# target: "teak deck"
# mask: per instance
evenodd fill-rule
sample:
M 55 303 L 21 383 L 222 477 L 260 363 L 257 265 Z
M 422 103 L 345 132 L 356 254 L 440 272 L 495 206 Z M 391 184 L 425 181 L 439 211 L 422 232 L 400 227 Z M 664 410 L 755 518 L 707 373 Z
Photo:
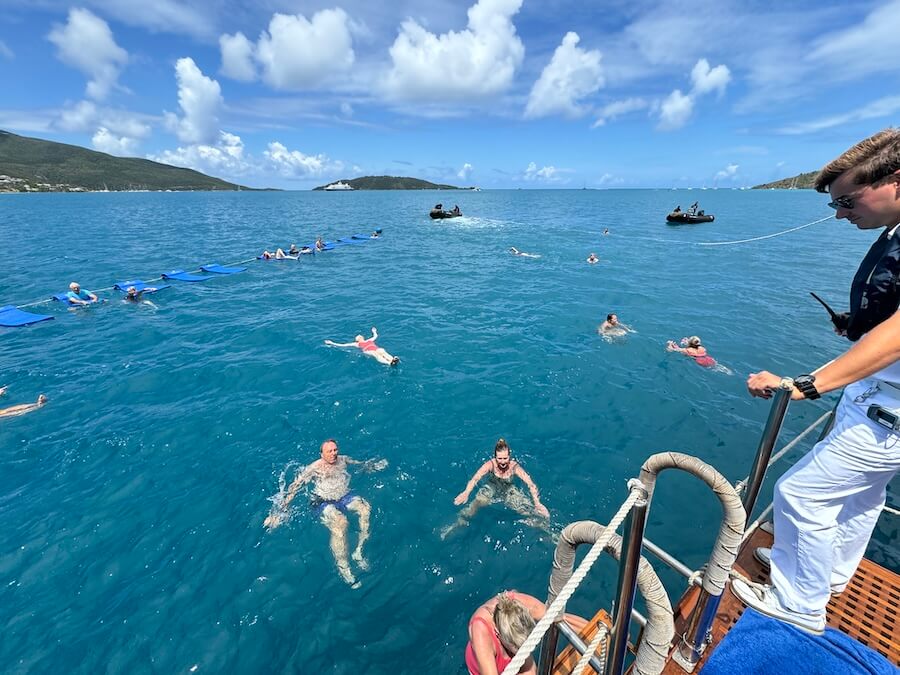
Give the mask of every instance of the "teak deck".
M 864 559 L 844 593 L 832 597 L 827 609 L 827 624 L 841 631 L 886 657 L 892 663 L 900 667 L 900 576 L 868 560 Z M 726 588 L 716 614 L 712 629 L 712 639 L 694 673 L 700 672 L 709 655 L 740 617 L 745 606 Z M 760 546 L 772 546 L 772 535 L 757 529 L 742 547 L 735 566 L 737 570 L 755 581 L 768 582 L 768 572 L 753 556 L 753 550 Z M 699 588 L 693 587 L 687 591 L 675 607 L 675 644 L 679 640 L 699 593 Z M 554 675 L 568 675 L 578 660 L 578 653 L 568 646 L 558 657 L 553 671 Z M 607 613 L 601 610 L 590 623 L 582 637 L 586 643 L 593 637 L 597 620 L 610 621 Z M 662 672 L 668 675 L 684 675 L 684 670 L 671 659 Z M 595 671 L 590 666 L 585 671 L 593 675 Z

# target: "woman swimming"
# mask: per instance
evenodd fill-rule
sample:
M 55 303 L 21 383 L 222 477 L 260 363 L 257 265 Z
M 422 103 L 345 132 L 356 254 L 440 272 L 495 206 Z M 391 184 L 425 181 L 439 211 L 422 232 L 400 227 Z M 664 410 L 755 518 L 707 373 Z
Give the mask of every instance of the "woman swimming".
M 278 247 L 274 253 L 272 253 L 267 250 L 264 251 L 260 257 L 261 259 L 266 260 L 283 260 L 288 259 L 297 260 L 299 256 L 285 254 L 282 248 Z
M 693 336 L 682 338 L 680 342 L 681 346 L 676 345 L 674 341 L 667 341 L 667 350 L 672 351 L 679 352 L 694 359 L 697 364 L 703 367 L 714 367 L 717 363 L 713 357 L 709 356 L 706 350 L 702 345 L 699 336 Z
M 382 364 L 394 366 L 398 364 L 400 359 L 390 354 L 384 349 L 377 346 L 374 341 L 379 337 L 376 328 L 372 327 L 372 337 L 366 340 L 362 335 L 357 335 L 354 342 L 350 343 L 337 343 L 330 340 L 324 340 L 326 345 L 337 347 L 358 347 L 365 355 L 373 357 Z

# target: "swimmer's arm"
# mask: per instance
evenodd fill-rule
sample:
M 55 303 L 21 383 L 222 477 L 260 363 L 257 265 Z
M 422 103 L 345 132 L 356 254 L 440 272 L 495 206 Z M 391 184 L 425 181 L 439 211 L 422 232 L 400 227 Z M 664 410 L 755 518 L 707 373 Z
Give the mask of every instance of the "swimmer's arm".
M 329 346 L 338 347 L 356 347 L 356 342 L 346 343 L 337 343 L 330 340 L 325 340 L 324 343 Z
M 378 338 L 378 333 L 376 327 L 373 326 L 372 329 L 372 336 L 370 339 L 374 340 Z
M 541 502 L 537 486 L 528 474 L 518 463 L 515 468 L 515 473 L 527 486 L 531 494 L 534 505 L 536 511 L 549 515 L 549 513 L 546 508 Z
M 295 479 L 289 487 L 283 503 L 282 504 L 282 508 L 286 508 L 296 495 L 302 485 L 310 481 L 314 473 L 315 468 L 318 462 L 318 460 L 305 468 Z
M 475 473 L 467 484 L 465 489 L 454 500 L 455 504 L 459 505 L 467 501 L 472 490 L 483 477 L 491 470 L 492 466 L 491 461 L 486 461 Z

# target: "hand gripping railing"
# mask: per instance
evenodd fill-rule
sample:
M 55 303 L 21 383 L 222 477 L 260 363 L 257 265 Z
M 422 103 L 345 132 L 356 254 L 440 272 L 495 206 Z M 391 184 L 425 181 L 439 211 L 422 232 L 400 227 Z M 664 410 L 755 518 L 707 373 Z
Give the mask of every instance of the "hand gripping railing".
M 663 669 L 674 634 L 674 624 L 671 604 L 665 589 L 649 562 L 640 556 L 636 574 L 636 584 L 647 604 L 648 619 L 632 670 L 637 675 L 649 675 L 659 673 Z M 582 544 L 592 544 L 603 538 L 609 539 L 604 549 L 620 562 L 620 570 L 629 569 L 631 560 L 638 560 L 639 550 L 632 549 L 633 541 L 629 543 L 627 551 L 623 556 L 623 540 L 616 534 L 606 537 L 608 528 L 592 521 L 580 521 L 567 526 L 562 532 L 555 552 L 547 603 L 552 603 L 571 576 L 577 547 Z M 624 667 L 624 653 L 627 642 L 631 603 L 626 600 L 617 602 L 615 610 L 616 617 L 610 649 L 610 661 L 608 673 L 615 673 L 618 666 L 612 662 L 616 657 L 616 648 L 622 649 L 618 661 Z M 554 653 L 546 654 L 542 652 L 541 665 L 552 664 Z M 635 519 L 639 517 L 637 505 L 632 514 Z M 593 649 L 589 649 L 585 655 L 593 654 Z M 633 599 L 633 585 L 630 593 Z
M 705 646 L 712 622 L 731 569 L 736 559 L 746 519 L 745 512 L 739 496 L 729 481 L 711 466 L 692 456 L 674 452 L 658 453 L 649 458 L 642 467 L 639 481 L 646 487 L 650 501 L 660 471 L 672 468 L 681 469 L 699 478 L 711 488 L 720 501 L 724 512 L 724 517 L 704 574 L 697 603 L 675 655 L 681 666 L 689 671 L 695 666 Z
M 646 492 L 638 487 L 633 487 L 629 495 L 609 524 L 603 535 L 595 542 L 570 579 L 563 587 L 554 601 L 548 606 L 544 616 L 538 622 L 529 636 L 503 671 L 501 675 L 516 675 L 553 623 L 557 621 L 564 612 L 565 605 L 603 550 L 636 502 L 644 498 Z

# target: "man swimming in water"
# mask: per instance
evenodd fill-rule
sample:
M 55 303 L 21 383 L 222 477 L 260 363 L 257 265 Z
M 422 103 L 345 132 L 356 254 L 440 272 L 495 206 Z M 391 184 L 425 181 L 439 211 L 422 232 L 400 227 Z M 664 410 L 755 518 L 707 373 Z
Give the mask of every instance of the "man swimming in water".
M 621 337 L 629 332 L 633 332 L 635 331 L 625 324 L 620 323 L 616 314 L 611 313 L 607 315 L 606 319 L 599 327 L 597 332 L 601 335 L 611 337 Z
M 360 531 L 357 545 L 351 556 L 361 570 L 368 571 L 369 565 L 363 554 L 363 546 L 369 535 L 369 520 L 371 508 L 368 502 L 350 490 L 350 476 L 347 469 L 348 465 L 362 465 L 367 471 L 378 471 L 388 466 L 386 460 L 362 462 L 339 454 L 337 441 L 329 439 L 321 444 L 320 458 L 304 468 L 291 484 L 282 502 L 275 505 L 263 524 L 271 531 L 283 523 L 287 515 L 287 508 L 303 484 L 313 481 L 313 497 L 310 505 L 321 518 L 321 522 L 330 530 L 330 545 L 340 576 L 355 589 L 360 585 L 350 568 L 347 552 L 348 548 L 346 535 L 348 526 L 347 510 L 358 514 Z
M 19 416 L 35 410 L 43 406 L 48 400 L 46 396 L 40 393 L 36 403 L 15 405 L 4 409 L 0 409 L 0 418 Z M 4 395 L 8 387 L 4 387 L 0 388 L 0 396 Z
M 594 252 L 591 252 L 587 259 L 586 260 L 587 263 L 591 264 L 595 264 L 599 262 L 599 258 L 596 256 Z
M 536 258 L 540 258 L 540 255 L 523 252 L 519 251 L 516 247 L 510 247 L 509 252 L 514 255 L 523 257 Z
M 526 523 L 548 530 L 549 512 L 540 500 L 537 486 L 517 461 L 511 458 L 509 446 L 504 439 L 500 438 L 495 445 L 494 457 L 484 463 L 472 477 L 463 491 L 454 500 L 454 504 L 461 505 L 468 501 L 471 492 L 484 476 L 489 475 L 488 482 L 479 489 L 472 503 L 461 510 L 456 523 L 445 528 L 441 535 L 443 539 L 456 528 L 467 525 L 469 520 L 480 508 L 489 504 L 501 502 L 521 515 L 526 517 Z M 518 476 L 529 489 L 533 506 L 521 490 L 513 484 L 513 479 Z

